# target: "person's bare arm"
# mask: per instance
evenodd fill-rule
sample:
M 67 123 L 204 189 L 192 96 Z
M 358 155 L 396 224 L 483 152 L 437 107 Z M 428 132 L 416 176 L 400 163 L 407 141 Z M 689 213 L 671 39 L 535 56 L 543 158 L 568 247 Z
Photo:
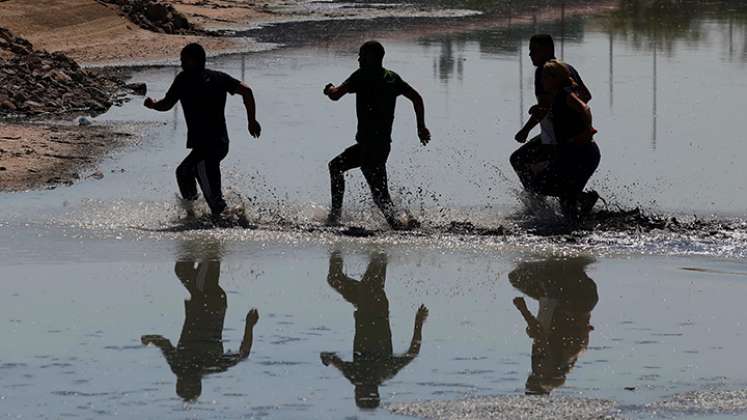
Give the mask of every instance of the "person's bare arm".
M 427 145 L 431 139 L 431 135 L 425 123 L 425 108 L 422 96 L 413 88 L 409 88 L 402 94 L 412 102 L 416 116 L 418 136 L 423 145 Z
M 259 138 L 261 133 L 261 127 L 256 118 L 256 104 L 252 89 L 249 86 L 242 82 L 237 89 L 236 93 L 242 96 L 247 115 L 248 123 L 248 128 L 251 136 L 255 138 Z
M 533 128 L 537 126 L 550 110 L 552 105 L 552 95 L 548 94 L 543 94 L 538 97 L 538 104 L 531 107 L 529 111 L 530 117 L 529 119 L 522 128 L 515 136 L 515 140 L 523 144 L 527 139 L 529 134 Z
M 334 251 L 330 254 L 329 265 L 329 269 L 327 279 L 328 284 L 342 296 L 345 300 L 354 305 L 357 305 L 360 297 L 358 291 L 360 287 L 360 283 L 344 274 L 343 267 L 343 261 L 342 254 L 338 251 Z
M 144 100 L 144 106 L 149 109 L 151 109 L 162 112 L 168 111 L 172 109 L 176 104 L 177 100 L 173 99 L 167 97 L 157 101 L 149 97 Z
M 576 93 L 579 99 L 584 102 L 588 104 L 588 103 L 592 98 L 591 92 L 588 89 L 585 84 L 579 84 L 576 89 Z
M 335 86 L 334 84 L 330 83 L 324 87 L 323 93 L 333 101 L 337 101 L 341 98 L 347 94 L 351 92 L 350 84 L 344 83 L 339 86 Z
M 576 136 L 572 139 L 572 142 L 579 143 L 587 143 L 591 141 L 596 131 L 593 127 L 592 115 L 590 107 L 575 93 L 570 93 L 567 98 L 567 104 L 575 111 L 581 114 L 584 120 L 585 130 L 580 134 Z
M 527 324 L 526 332 L 529 337 L 536 339 L 544 336 L 544 332 L 541 325 L 534 315 L 530 312 L 528 308 L 524 299 L 520 297 L 518 297 L 513 300 L 514 305 L 521 314 L 525 320 Z
M 259 318 L 259 314 L 257 308 L 252 308 L 247 314 L 245 324 L 245 328 L 243 338 L 240 346 L 239 355 L 239 359 L 242 360 L 246 359 L 250 354 L 253 342 L 253 329 L 257 323 Z
M 413 335 L 409 348 L 407 352 L 407 355 L 413 358 L 419 354 L 421 346 L 422 340 L 422 327 L 428 316 L 429 312 L 425 305 L 421 305 L 418 310 L 416 314 Z
M 160 335 L 145 335 L 141 337 L 141 341 L 143 345 L 154 345 L 160 349 L 163 355 L 170 365 L 173 361 L 174 355 L 176 350 L 172 344 L 169 340 Z
M 323 364 L 327 366 L 331 365 L 342 371 L 344 367 L 344 361 L 336 354 L 332 352 L 320 352 L 320 358 Z
M 421 304 L 416 314 L 413 336 L 410 345 L 406 353 L 393 357 L 389 362 L 385 364 L 388 370 L 386 377 L 388 379 L 393 377 L 402 369 L 412 362 L 419 354 L 422 342 L 422 328 L 424 323 L 428 316 L 428 308 Z

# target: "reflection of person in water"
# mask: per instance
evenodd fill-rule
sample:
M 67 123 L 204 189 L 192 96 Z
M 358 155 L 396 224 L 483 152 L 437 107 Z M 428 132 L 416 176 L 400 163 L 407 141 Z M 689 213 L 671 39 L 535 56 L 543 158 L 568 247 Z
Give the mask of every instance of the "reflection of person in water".
M 190 298 L 185 301 L 185 319 L 178 345 L 174 347 L 169 340 L 159 335 L 146 335 L 141 338 L 142 343 L 146 345 L 153 344 L 161 350 L 171 369 L 177 377 L 176 392 L 179 396 L 188 401 L 197 399 L 201 393 L 202 377 L 207 374 L 225 371 L 249 356 L 253 340 L 253 329 L 259 318 L 257 309 L 252 309 L 247 313 L 244 334 L 238 353 L 224 353 L 222 335 L 227 306 L 226 294 L 219 284 L 220 268 L 220 259 L 197 260 L 193 258 L 176 262 L 175 267 L 176 274 L 190 294 Z
M 532 372 L 526 381 L 526 394 L 547 394 L 565 383 L 566 377 L 575 364 L 579 356 L 588 346 L 590 332 L 594 329 L 590 324 L 591 313 L 598 301 L 597 287 L 594 281 L 586 275 L 585 268 L 594 260 L 583 257 L 567 259 L 552 259 L 543 261 L 522 263 L 508 275 L 511 285 L 539 302 L 539 309 L 535 317 L 529 310 L 523 297 L 514 298 L 514 304 L 527 322 L 527 335 L 533 339 L 532 350 Z
M 385 283 L 387 260 L 385 254 L 372 254 L 367 269 L 361 281 L 356 281 L 343 274 L 343 259 L 339 254 L 333 253 L 330 258 L 328 280 L 329 285 L 339 292 L 346 300 L 355 306 L 355 329 L 353 362 L 344 361 L 334 353 L 321 353 L 321 359 L 325 366 L 331 365 L 337 368 L 355 387 L 355 403 L 361 408 L 374 408 L 380 405 L 379 386 L 385 381 L 393 377 L 419 354 L 422 338 L 422 327 L 428 315 L 428 309 L 422 304 L 416 314 L 413 336 L 409 348 L 406 353 L 394 356 L 389 318 L 389 304 L 385 291 Z

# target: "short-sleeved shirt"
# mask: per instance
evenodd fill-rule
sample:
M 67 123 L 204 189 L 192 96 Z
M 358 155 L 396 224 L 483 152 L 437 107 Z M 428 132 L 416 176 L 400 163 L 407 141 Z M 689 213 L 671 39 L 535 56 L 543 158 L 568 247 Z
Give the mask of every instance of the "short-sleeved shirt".
M 191 149 L 209 147 L 217 143 L 228 143 L 228 136 L 224 112 L 227 94 L 235 94 L 240 86 L 240 81 L 223 72 L 204 69 L 206 70 L 194 73 L 182 72 L 178 74 L 166 95 L 166 99 L 181 102 L 188 130 L 187 147 Z
M 401 77 L 391 70 L 381 69 L 368 70 L 360 69 L 354 72 L 344 83 L 350 88 L 349 92 L 356 94 L 356 109 L 358 122 L 356 140 L 359 143 L 391 142 L 391 134 L 397 97 L 412 89 Z
M 555 135 L 552 121 L 552 117 L 549 113 L 540 123 L 541 129 L 542 144 L 557 144 L 558 142 Z M 535 72 L 535 94 L 538 98 L 542 95 L 547 93 L 544 88 L 542 82 L 542 76 L 543 66 L 538 66 Z M 572 66 L 566 63 L 572 78 L 580 89 L 587 89 L 577 70 Z

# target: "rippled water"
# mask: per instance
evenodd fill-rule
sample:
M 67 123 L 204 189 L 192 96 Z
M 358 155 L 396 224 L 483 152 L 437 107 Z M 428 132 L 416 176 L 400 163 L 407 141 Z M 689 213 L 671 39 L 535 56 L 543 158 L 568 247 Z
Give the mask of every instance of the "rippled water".
M 743 221 L 747 204 L 740 158 L 746 151 L 737 113 L 744 93 L 745 33 L 743 3 L 688 3 L 689 7 L 652 9 L 633 2 L 607 3 L 619 9 L 582 17 L 578 5 L 542 12 L 526 7 L 473 17 L 412 23 L 387 20 L 353 29 L 341 22 L 324 30 L 338 35 L 311 45 L 289 36 L 290 47 L 262 53 L 216 59 L 210 65 L 247 81 L 254 87 L 264 130 L 260 141 L 249 140 L 239 99 L 229 98 L 228 115 L 232 149 L 223 169 L 230 204 L 245 211 L 248 224 L 216 229 L 206 222 L 184 223 L 176 207 L 173 170 L 184 154 L 185 127 L 179 110 L 161 115 L 144 110 L 138 99 L 97 119 L 101 122 L 147 122 L 144 142 L 101 163 L 105 177 L 50 191 L 0 195 L 0 264 L 3 268 L 0 321 L 6 333 L 0 347 L 0 413 L 33 417 L 249 417 L 292 418 L 391 417 L 386 410 L 358 410 L 353 383 L 390 376 L 379 388 L 381 404 L 490 395 L 519 395 L 539 388 L 557 395 L 615 400 L 632 418 L 650 414 L 647 405 L 681 392 L 708 389 L 745 389 L 747 375 L 740 358 L 746 343 L 740 303 L 745 291 L 747 228 Z M 592 103 L 603 159 L 592 185 L 609 201 L 610 209 L 582 227 L 565 226 L 550 207 L 533 216 L 522 209 L 517 183 L 506 158 L 517 145 L 512 139 L 533 99 L 532 68 L 527 56 L 527 37 L 542 30 L 556 35 L 559 55 L 577 67 L 594 95 Z M 361 175 L 351 172 L 345 220 L 365 231 L 320 230 L 328 200 L 327 161 L 354 141 L 354 101 L 328 102 L 320 94 L 325 83 L 342 81 L 355 68 L 356 44 L 368 36 L 382 37 L 387 47 L 386 63 L 422 92 L 434 141 L 424 149 L 417 141 L 412 111 L 404 101 L 399 104 L 389 167 L 395 198 L 425 223 L 421 231 L 390 233 L 371 206 Z M 349 277 L 385 286 L 394 353 L 407 352 L 417 309 L 422 303 L 429 308 L 419 355 L 402 368 L 392 359 L 360 360 L 346 371 L 353 381 L 321 361 L 322 353 L 336 352 L 342 361 L 352 361 L 356 326 L 351 296 L 327 283 L 339 252 Z M 565 366 L 562 374 L 532 370 L 532 340 L 525 331 L 528 323 L 511 301 L 522 295 L 532 315 L 571 341 L 565 348 L 554 342 L 534 351 L 548 358 L 544 366 Z M 240 348 L 247 311 L 255 306 L 260 313 L 249 358 L 227 369 L 218 362 L 222 300 L 221 285 L 227 303 L 222 332 L 224 350 Z M 377 297 L 369 310 L 379 327 L 359 323 L 357 334 L 387 343 L 381 287 L 364 291 Z M 165 67 L 137 70 L 132 79 L 148 83 L 151 96 L 163 95 L 177 70 Z M 142 345 L 141 336 L 155 334 L 168 339 L 179 352 L 170 353 L 172 368 L 157 347 Z M 190 327 L 205 336 L 178 347 L 187 313 Z M 181 397 L 196 393 L 194 365 L 203 366 L 200 397 L 186 404 Z M 287 32 L 319 29 L 294 23 Z M 198 279 L 212 287 L 189 290 Z M 639 206 L 644 213 L 624 213 Z

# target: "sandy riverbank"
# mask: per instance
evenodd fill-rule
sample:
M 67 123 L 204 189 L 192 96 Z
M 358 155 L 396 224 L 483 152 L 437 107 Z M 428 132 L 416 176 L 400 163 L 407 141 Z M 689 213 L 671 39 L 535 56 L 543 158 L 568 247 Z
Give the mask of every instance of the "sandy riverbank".
M 54 52 L 58 51 L 66 54 L 82 65 L 94 65 L 117 64 L 124 65 L 177 59 L 181 47 L 190 42 L 200 42 L 210 51 L 218 52 L 250 50 L 256 45 L 252 41 L 245 39 L 189 35 L 170 35 L 153 32 L 140 28 L 119 13 L 115 7 L 103 5 L 93 0 L 37 0 L 33 2 L 22 0 L 8 0 L 0 4 L 0 25 L 29 40 L 38 48 Z
M 131 129 L 124 127 L 112 127 L 94 126 L 86 127 L 51 124 L 0 123 L 0 191 L 18 191 L 72 184 L 76 180 L 84 178 L 99 178 L 105 176 L 94 167 L 99 158 L 117 148 L 137 141 L 137 137 Z

